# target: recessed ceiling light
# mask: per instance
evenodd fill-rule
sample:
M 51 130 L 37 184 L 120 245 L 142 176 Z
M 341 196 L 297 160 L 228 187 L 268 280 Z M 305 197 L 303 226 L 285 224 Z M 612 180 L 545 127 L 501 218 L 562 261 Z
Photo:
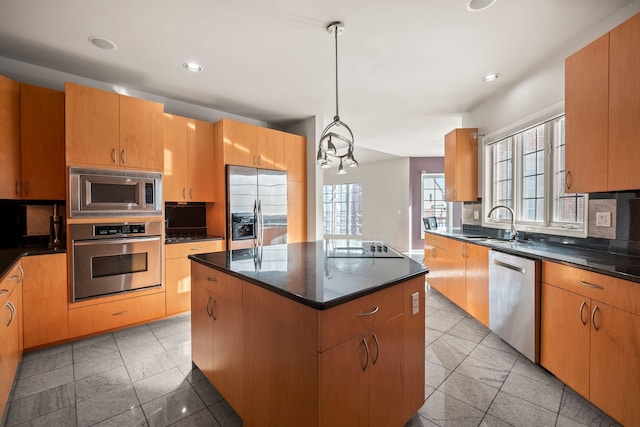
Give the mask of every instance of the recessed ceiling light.
M 488 82 L 497 80 L 499 78 L 500 74 L 496 73 L 492 73 L 485 75 L 482 79 L 483 81 Z
M 99 48 L 105 50 L 115 50 L 117 49 L 117 45 L 113 42 L 105 38 L 96 36 L 92 36 L 88 38 L 88 39 L 90 43 Z
M 187 62 L 183 63 L 183 68 L 184 66 L 185 70 L 192 72 L 200 72 L 204 69 L 200 65 L 194 62 Z
M 497 1 L 495 0 L 467 0 L 467 10 L 475 12 L 485 10 L 487 9 L 491 6 Z

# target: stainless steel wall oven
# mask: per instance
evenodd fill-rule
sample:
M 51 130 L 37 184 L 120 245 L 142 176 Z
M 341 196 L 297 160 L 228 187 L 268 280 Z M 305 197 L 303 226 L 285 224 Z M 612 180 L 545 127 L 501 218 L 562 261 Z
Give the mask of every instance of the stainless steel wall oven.
M 162 244 L 161 239 L 162 221 L 149 221 L 147 222 L 132 222 L 104 224 L 70 224 L 70 235 L 72 243 L 73 301 L 131 291 L 162 286 L 162 276 L 161 258 Z

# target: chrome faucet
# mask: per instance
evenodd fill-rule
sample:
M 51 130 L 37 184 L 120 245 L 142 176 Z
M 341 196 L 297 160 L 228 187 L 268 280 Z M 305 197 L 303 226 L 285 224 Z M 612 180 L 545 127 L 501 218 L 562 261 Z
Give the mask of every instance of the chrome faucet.
M 515 240 L 518 234 L 518 232 L 516 228 L 515 227 L 515 217 L 513 209 L 511 207 L 504 205 L 497 205 L 490 209 L 490 210 L 487 216 L 488 219 L 491 219 L 491 215 L 496 209 L 500 208 L 504 208 L 508 210 L 510 212 L 511 216 L 511 221 L 510 228 L 511 226 L 510 236 L 510 240 Z

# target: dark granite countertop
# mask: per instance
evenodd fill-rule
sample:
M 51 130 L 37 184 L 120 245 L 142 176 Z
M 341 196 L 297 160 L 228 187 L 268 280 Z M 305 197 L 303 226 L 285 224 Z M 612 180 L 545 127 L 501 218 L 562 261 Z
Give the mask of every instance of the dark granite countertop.
M 342 258 L 326 256 L 326 241 L 316 241 L 263 247 L 259 257 L 256 249 L 248 249 L 193 255 L 188 256 L 191 260 L 242 279 L 319 310 L 327 309 L 415 277 L 426 274 L 429 270 L 421 264 L 405 256 L 394 258 Z
M 546 260 L 564 263 L 579 268 L 635 282 L 640 283 L 640 257 L 596 250 L 580 247 L 532 240 L 518 241 L 492 241 L 484 242 L 476 235 L 459 231 L 451 232 L 431 232 L 437 234 L 476 244 L 487 246 L 493 249 L 519 256 L 535 259 Z
M 0 281 L 19 258 L 25 256 L 40 255 L 60 253 L 66 253 L 66 248 L 57 248 L 53 249 L 48 247 L 48 245 L 36 245 L 34 246 L 25 246 L 13 248 L 0 249 Z

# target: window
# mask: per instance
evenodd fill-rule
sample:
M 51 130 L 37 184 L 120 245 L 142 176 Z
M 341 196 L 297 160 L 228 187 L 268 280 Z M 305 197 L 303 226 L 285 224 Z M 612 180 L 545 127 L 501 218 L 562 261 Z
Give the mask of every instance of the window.
M 450 203 L 445 201 L 444 192 L 444 174 L 432 174 L 422 173 L 422 218 L 435 217 L 439 227 L 447 227 L 448 223 L 448 212 L 450 212 Z
M 362 187 L 360 183 L 350 183 L 346 184 L 323 185 L 323 227 L 324 235 L 344 235 L 351 236 L 362 235 Z
M 582 194 L 565 194 L 564 177 L 564 138 L 565 120 L 563 115 L 538 125 L 526 129 L 507 137 L 486 145 L 485 174 L 485 205 L 487 210 L 496 205 L 505 205 L 514 209 L 516 223 L 521 230 L 554 234 L 584 235 L 585 210 L 586 196 Z M 492 217 L 497 223 L 512 221 L 507 210 L 498 210 Z M 491 227 L 491 221 L 484 224 Z

